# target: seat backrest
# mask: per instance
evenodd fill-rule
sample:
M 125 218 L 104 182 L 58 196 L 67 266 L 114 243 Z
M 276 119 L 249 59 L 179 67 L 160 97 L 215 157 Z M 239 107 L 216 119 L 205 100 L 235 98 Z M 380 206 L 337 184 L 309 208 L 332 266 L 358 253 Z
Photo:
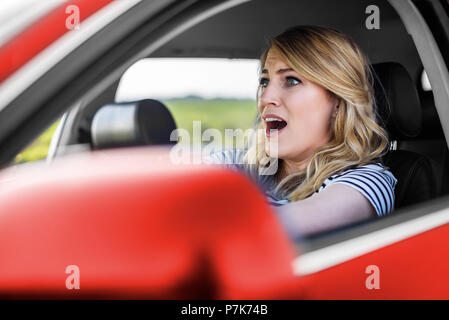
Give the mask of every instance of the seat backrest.
M 430 91 L 420 93 L 420 98 L 423 115 L 423 125 L 422 130 L 417 139 L 400 141 L 400 149 L 403 150 L 418 152 L 427 156 L 430 160 L 435 174 L 437 190 L 437 196 L 445 195 L 449 193 L 449 151 L 438 113 L 436 109 L 433 94 L 434 93 Z
M 397 63 L 381 63 L 373 66 L 374 72 L 374 87 L 376 99 L 377 111 L 381 121 L 386 127 L 389 133 L 389 137 L 393 141 L 409 140 L 419 135 L 422 127 L 422 112 L 417 90 L 413 81 L 405 68 Z M 390 150 L 384 158 L 384 163 L 398 180 L 395 190 L 395 209 L 431 199 L 436 196 L 436 181 L 429 157 L 416 152 L 401 150 Z
M 108 104 L 97 110 L 93 118 L 91 125 L 92 149 L 99 149 L 129 146 L 175 144 L 177 139 L 171 139 L 175 134 L 176 124 L 170 112 L 164 104 L 156 100 L 147 99 L 144 100 L 112 104 Z
M 428 158 L 425 156 L 414 152 L 403 150 L 397 150 L 389 152 L 385 157 L 384 160 L 385 165 L 389 167 L 391 172 L 394 174 L 398 181 L 395 190 L 395 209 L 396 209 L 431 199 L 436 195 L 436 189 L 434 181 L 434 174 Z

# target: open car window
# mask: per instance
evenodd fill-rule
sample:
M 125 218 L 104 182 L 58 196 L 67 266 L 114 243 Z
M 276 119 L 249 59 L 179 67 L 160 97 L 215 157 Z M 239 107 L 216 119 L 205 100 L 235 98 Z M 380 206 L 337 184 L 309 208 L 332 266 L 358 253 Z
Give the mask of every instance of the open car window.
M 248 39 L 238 32 L 239 24 L 229 26 L 230 30 L 223 31 L 222 27 L 230 18 L 242 19 L 241 12 L 254 10 L 256 5 L 250 2 L 224 11 L 181 33 L 152 53 L 149 58 L 143 59 L 135 63 L 123 73 L 115 93 L 115 103 L 123 103 L 148 99 L 155 99 L 165 104 L 174 118 L 177 128 L 186 130 L 191 138 L 187 141 L 181 138 L 181 143 L 208 143 L 202 139 L 204 132 L 209 129 L 219 130 L 223 139 L 221 145 L 226 146 L 224 130 L 229 129 L 240 129 L 245 130 L 252 127 L 257 116 L 257 109 L 255 100 L 258 77 L 258 56 L 267 36 L 276 33 L 270 27 L 262 24 L 263 18 L 256 15 L 254 25 L 262 28 L 255 34 L 250 27 L 242 29 L 242 34 L 252 31 L 255 37 Z M 381 12 L 379 26 L 369 17 L 376 8 L 364 3 L 354 3 L 354 5 L 345 7 L 344 14 L 350 20 L 344 21 L 340 18 L 335 20 L 336 28 L 350 35 L 357 42 L 368 57 L 372 67 L 394 74 L 397 69 L 408 79 L 407 90 L 418 90 L 420 74 L 423 70 L 422 64 L 411 39 L 392 7 L 385 3 L 379 3 L 377 7 Z M 424 145 L 443 145 L 445 141 L 441 129 L 433 124 L 439 121 L 431 95 L 422 95 L 416 99 L 427 108 L 424 130 L 417 129 L 409 137 L 401 132 L 390 134 L 393 145 L 402 152 L 410 152 L 430 158 L 430 166 L 434 165 L 441 171 L 444 167 L 443 161 L 444 153 L 436 154 L 436 148 L 423 149 Z M 74 126 L 66 128 L 71 135 L 64 146 L 82 144 L 82 148 L 74 149 L 86 151 L 92 143 L 91 128 L 93 113 L 88 118 L 74 121 Z M 286 25 L 293 24 L 297 17 L 287 10 L 287 2 L 273 8 L 275 16 L 284 13 Z M 397 197 L 397 203 L 401 203 L 400 207 L 408 205 L 413 198 L 419 202 L 425 198 L 419 197 L 411 197 L 404 199 Z M 437 190 L 444 188 L 443 175 L 436 175 L 437 181 L 431 182 Z M 318 12 L 319 5 L 297 4 L 306 11 Z M 326 22 L 329 17 L 321 17 L 316 20 L 303 16 L 304 22 L 319 24 L 321 20 Z M 236 138 L 229 147 L 243 147 L 245 142 Z M 359 18 L 365 23 L 355 29 L 357 12 L 362 14 Z M 434 190 L 425 194 L 426 200 L 435 197 L 438 192 Z M 389 88 L 396 94 L 401 95 L 397 88 Z M 400 125 L 406 122 L 406 117 L 402 117 Z M 385 83 L 389 83 L 394 77 L 390 76 Z M 99 102 L 92 110 L 102 106 Z M 418 111 L 422 106 L 414 103 Z M 78 114 L 82 114 L 84 110 L 80 108 Z M 85 108 L 90 109 L 89 101 Z M 334 5 L 326 3 L 332 9 Z
M 136 63 L 126 71 L 122 77 L 116 93 L 116 102 L 122 102 L 149 99 L 155 99 L 165 104 L 171 113 L 176 123 L 176 127 L 187 131 L 190 138 L 180 143 L 197 143 L 204 144 L 208 142 L 203 135 L 204 131 L 208 129 L 216 129 L 221 133 L 223 147 L 225 143 L 225 130 L 246 130 L 254 126 L 257 114 L 256 95 L 258 84 L 258 59 L 190 58 L 147 58 Z M 233 147 L 242 148 L 244 142 L 239 139 L 235 139 Z
M 18 164 L 43 160 L 45 160 L 49 152 L 51 142 L 53 137 L 57 131 L 60 121 L 60 119 L 55 122 L 48 128 L 36 139 L 28 146 L 15 157 L 14 164 Z

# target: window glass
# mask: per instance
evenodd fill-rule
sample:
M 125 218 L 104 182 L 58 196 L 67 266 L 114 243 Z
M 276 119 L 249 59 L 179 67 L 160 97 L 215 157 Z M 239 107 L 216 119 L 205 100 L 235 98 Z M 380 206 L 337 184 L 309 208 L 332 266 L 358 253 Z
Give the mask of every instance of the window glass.
M 16 156 L 15 161 L 16 164 L 41 160 L 45 159 L 47 155 L 52 137 L 60 121 L 60 119 L 54 123 L 48 128 L 24 150 Z
M 120 102 L 144 99 L 149 98 L 158 100 L 164 103 L 172 114 L 178 127 L 188 131 L 191 138 L 189 143 L 198 142 L 205 130 L 212 128 L 217 129 L 222 133 L 223 145 L 225 137 L 225 129 L 240 129 L 245 130 L 253 127 L 257 115 L 256 96 L 258 81 L 258 60 L 252 59 L 243 59 L 157 58 L 141 60 L 128 69 L 122 78 L 116 96 L 116 101 Z M 242 147 L 242 141 L 235 139 L 234 147 Z M 201 129 L 201 135 L 194 134 L 194 127 Z

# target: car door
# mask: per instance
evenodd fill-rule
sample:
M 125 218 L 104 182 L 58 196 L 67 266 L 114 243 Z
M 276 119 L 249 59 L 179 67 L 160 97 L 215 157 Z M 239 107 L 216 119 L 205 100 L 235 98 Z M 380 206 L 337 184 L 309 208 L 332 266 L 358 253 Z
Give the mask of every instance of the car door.
M 449 239 L 449 198 L 442 198 L 399 210 L 395 215 L 368 225 L 364 225 L 336 234 L 320 237 L 304 242 L 302 252 L 294 264 L 295 273 L 302 277 L 305 298 L 318 299 L 448 299 L 449 295 L 447 270 L 449 266 L 448 249 L 446 244 Z M 447 117 L 449 73 L 447 67 L 447 45 L 449 38 L 447 4 L 438 1 L 420 2 L 421 13 L 411 2 L 390 1 L 401 17 L 416 45 L 426 70 L 434 72 L 431 82 L 436 101 L 437 108 L 448 142 Z M 428 28 L 425 18 L 432 21 L 432 29 Z

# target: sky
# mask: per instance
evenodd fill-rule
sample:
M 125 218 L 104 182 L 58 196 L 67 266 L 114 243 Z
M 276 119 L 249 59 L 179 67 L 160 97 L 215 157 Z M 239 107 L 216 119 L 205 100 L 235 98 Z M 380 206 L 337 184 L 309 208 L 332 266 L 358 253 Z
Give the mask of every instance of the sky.
M 258 60 L 232 59 L 174 58 L 150 58 L 141 60 L 128 69 L 122 77 L 116 97 L 117 101 L 122 101 L 146 98 L 158 98 L 163 99 L 193 95 L 197 95 L 206 98 L 220 97 L 225 98 L 255 99 L 258 82 Z

